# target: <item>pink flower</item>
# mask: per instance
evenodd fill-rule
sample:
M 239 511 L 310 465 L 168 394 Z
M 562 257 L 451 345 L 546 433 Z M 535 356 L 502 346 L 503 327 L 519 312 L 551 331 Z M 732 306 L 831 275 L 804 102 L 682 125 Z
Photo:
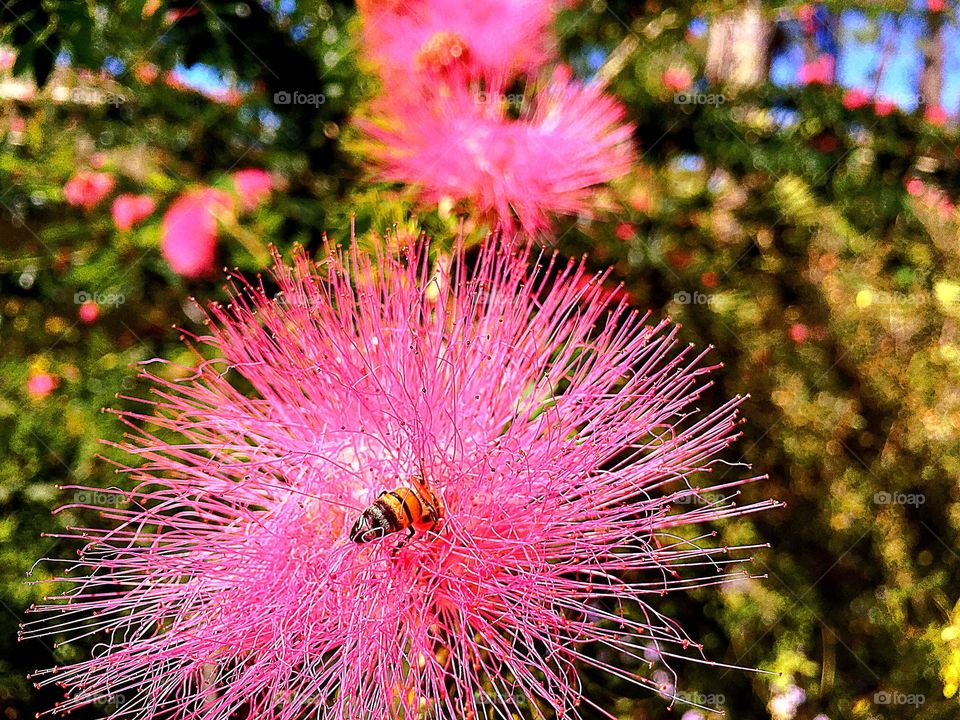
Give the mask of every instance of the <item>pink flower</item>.
M 102 172 L 80 171 L 70 178 L 64 186 L 64 195 L 68 204 L 90 210 L 102 201 L 113 189 L 115 185 L 115 179 L 111 174 Z
M 148 62 L 139 62 L 133 68 L 134 74 L 138 81 L 148 85 L 154 83 L 160 75 L 160 69 L 156 64 Z
M 944 12 L 947 6 L 945 0 L 927 0 L 927 9 L 931 12 Z
M 829 54 L 821 54 L 812 61 L 803 64 L 798 71 L 798 80 L 802 85 L 817 84 L 827 85 L 833 82 L 834 70 L 835 61 L 833 56 Z
M 474 2 L 455 0 L 395 0 L 389 3 L 378 0 L 361 0 L 358 4 L 362 20 L 366 51 L 379 66 L 382 73 L 404 84 L 409 84 L 409 74 L 420 73 L 435 78 L 458 70 L 470 78 L 485 77 L 504 80 L 518 73 L 539 71 L 551 56 L 548 28 L 553 18 L 552 3 L 548 0 L 481 0 Z
M 906 191 L 912 196 L 920 196 L 925 192 L 926 186 L 920 178 L 913 177 L 906 181 L 905 186 Z
M 693 81 L 691 72 L 685 67 L 672 67 L 663 72 L 662 81 L 664 87 L 673 92 L 679 92 L 688 89 L 691 85 Z
M 931 124 L 937 126 L 941 126 L 945 125 L 948 119 L 948 115 L 943 107 L 939 105 L 928 105 L 924 110 L 924 119 Z
M 301 252 L 274 273 L 280 293 L 236 279 L 231 304 L 212 306 L 193 366 L 143 370 L 156 389 L 143 412 L 121 412 L 137 431 L 122 447 L 131 455 L 129 491 L 106 489 L 110 529 L 76 531 L 85 545 L 72 574 L 59 576 L 66 599 L 31 609 L 53 617 L 25 624 L 24 634 L 85 637 L 99 645 L 94 656 L 37 674 L 41 685 L 62 685 L 68 696 L 56 709 L 63 714 L 107 696 L 121 698 L 113 717 L 294 718 L 313 716 L 348 719 L 508 717 L 538 699 L 568 717 L 578 717 L 577 705 L 595 705 L 575 676 L 581 663 L 655 690 L 653 677 L 617 667 L 619 653 L 637 656 L 640 641 L 659 658 L 701 656 L 700 647 L 656 608 L 663 593 L 742 579 L 743 548 L 711 547 L 696 525 L 774 506 L 772 501 L 737 507 L 732 500 L 743 480 L 729 479 L 719 456 L 737 436 L 737 399 L 700 414 L 709 369 L 667 321 L 646 326 L 646 316 L 602 301 L 602 276 L 581 287 L 583 265 L 527 266 L 526 254 L 489 240 L 469 265 L 462 253 L 432 269 L 424 242 L 399 257 L 378 248 L 378 264 L 357 248 L 314 261 Z M 360 534 L 367 526 L 391 529 L 421 515 L 413 491 L 436 507 L 436 522 L 424 518 L 415 531 Z M 714 470 L 708 494 L 691 488 L 687 479 Z
M 239 196 L 241 205 L 246 210 L 253 210 L 270 195 L 273 185 L 272 176 L 267 172 L 261 169 L 249 168 L 233 173 L 232 178 L 235 188 Z
M 868 104 L 870 100 L 870 95 L 864 91 L 859 89 L 850 89 L 845 92 L 842 99 L 842 103 L 845 108 L 849 110 L 858 109 Z
M 59 385 L 59 377 L 50 373 L 44 372 L 34 372 L 29 375 L 27 383 L 27 391 L 30 396 L 36 399 L 41 399 L 46 397 L 54 391 Z
M 15 64 L 17 56 L 15 52 L 8 48 L 0 48 L 0 71 L 8 71 L 12 69 Z
M 214 188 L 202 188 L 184 193 L 175 200 L 164 216 L 162 224 L 161 251 L 174 271 L 188 278 L 197 278 L 208 276 L 214 271 L 215 265 L 218 216 L 233 212 L 233 199 L 228 193 Z
M 111 214 L 115 225 L 119 231 L 126 231 L 148 217 L 154 212 L 156 204 L 153 198 L 147 195 L 138 195 L 126 193 L 118 196 L 113 202 L 111 208 Z
M 895 104 L 887 99 L 879 98 L 874 101 L 874 113 L 879 117 L 885 117 L 891 115 L 896 108 Z
M 454 88 L 431 103 L 381 99 L 378 108 L 386 121 L 379 125 L 368 124 L 365 129 L 377 142 L 372 151 L 381 179 L 411 184 L 419 188 L 424 202 L 435 203 L 445 198 L 473 204 L 486 219 L 529 232 L 543 231 L 551 225 L 550 213 L 577 214 L 591 211 L 594 187 L 629 172 L 634 157 L 631 126 L 624 121 L 624 108 L 598 85 L 585 85 L 559 77 L 540 89 L 530 102 L 522 99 L 519 120 L 508 117 L 509 104 L 495 86 L 482 94 Z
M 88 301 L 81 304 L 78 309 L 78 318 L 85 324 L 92 324 L 99 318 L 99 305 L 94 301 Z

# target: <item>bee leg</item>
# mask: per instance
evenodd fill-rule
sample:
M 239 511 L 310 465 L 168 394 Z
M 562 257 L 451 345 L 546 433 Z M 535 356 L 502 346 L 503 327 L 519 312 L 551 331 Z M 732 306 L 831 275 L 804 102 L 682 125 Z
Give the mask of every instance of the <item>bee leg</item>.
M 396 544 L 392 550 L 392 556 L 395 557 L 397 553 L 411 541 L 415 534 L 414 528 L 411 525 L 408 529 L 408 533 Z

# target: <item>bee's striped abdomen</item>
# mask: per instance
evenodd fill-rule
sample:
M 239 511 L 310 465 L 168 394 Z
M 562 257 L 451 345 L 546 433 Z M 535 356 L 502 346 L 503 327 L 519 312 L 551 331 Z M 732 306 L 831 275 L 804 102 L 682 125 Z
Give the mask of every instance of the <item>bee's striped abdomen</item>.
M 409 488 L 399 488 L 392 491 L 383 492 L 374 503 L 364 510 L 350 531 L 350 539 L 357 543 L 364 543 L 379 539 L 387 535 L 409 529 L 412 534 L 414 525 L 436 524 L 437 510 L 423 500 L 416 490 Z

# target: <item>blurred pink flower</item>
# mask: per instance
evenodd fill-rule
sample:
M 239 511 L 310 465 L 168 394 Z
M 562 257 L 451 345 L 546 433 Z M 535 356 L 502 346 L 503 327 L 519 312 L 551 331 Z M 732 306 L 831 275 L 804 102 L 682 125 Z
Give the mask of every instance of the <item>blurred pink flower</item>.
M 885 117 L 890 115 L 895 111 L 896 107 L 895 103 L 885 98 L 879 98 L 874 101 L 874 113 L 879 117 Z
M 866 92 L 860 89 L 849 89 L 843 94 L 842 103 L 845 108 L 850 110 L 862 108 L 870 102 L 870 95 Z
M 240 170 L 232 174 L 232 180 L 240 200 L 241 206 L 246 210 L 252 210 L 268 198 L 272 190 L 273 182 L 271 174 L 261 169 L 251 168 Z
M 45 372 L 34 372 L 29 375 L 27 383 L 27 391 L 30 396 L 37 399 L 41 399 L 52 393 L 59 385 L 59 377 L 53 374 Z
M 0 48 L 0 71 L 7 71 L 12 69 L 15 64 L 17 56 L 16 52 L 9 48 Z
M 111 213 L 114 223 L 118 230 L 124 231 L 128 230 L 151 215 L 155 211 L 156 204 L 153 198 L 147 195 L 138 195 L 125 193 L 118 196 L 113 202 L 111 208 Z
M 811 61 L 803 64 L 798 71 L 798 80 L 802 85 L 819 84 L 826 85 L 832 83 L 834 75 L 834 69 L 835 61 L 833 56 L 829 54 L 821 54 Z
M 937 126 L 941 126 L 945 125 L 948 119 L 948 115 L 943 107 L 939 105 L 927 105 L 924 110 L 924 119 L 931 124 Z
M 99 304 L 91 300 L 82 303 L 78 309 L 78 318 L 85 324 L 92 324 L 99 318 Z
M 112 174 L 102 172 L 80 171 L 71 177 L 65 184 L 63 189 L 65 198 L 68 204 L 90 210 L 102 201 L 113 189 L 115 185 L 115 180 Z
M 386 97 L 377 106 L 385 121 L 378 125 L 367 123 L 366 130 L 375 141 L 371 150 L 381 179 L 411 184 L 419 188 L 423 201 L 433 204 L 445 198 L 472 203 L 486 219 L 501 223 L 504 228 L 534 232 L 546 230 L 551 224 L 550 213 L 587 214 L 593 207 L 594 187 L 628 173 L 633 160 L 632 126 L 625 122 L 624 108 L 598 84 L 585 85 L 569 80 L 559 71 L 552 81 L 528 99 L 521 99 L 519 118 L 509 117 L 509 101 L 495 86 L 480 94 L 465 87 L 452 89 L 431 103 L 399 101 Z
M 923 181 L 915 177 L 913 177 L 906 181 L 905 186 L 906 191 L 912 196 L 919 196 L 925 193 L 926 187 Z
M 813 4 L 809 3 L 804 3 L 799 6 L 796 11 L 797 17 L 801 24 L 803 32 L 809 34 L 816 31 L 816 23 L 815 8 Z
M 156 64 L 149 62 L 139 62 L 133 67 L 134 74 L 138 81 L 144 84 L 153 84 L 160 75 L 160 69 Z
M 202 188 L 185 192 L 171 204 L 163 218 L 162 227 L 161 251 L 174 271 L 188 278 L 198 278 L 211 275 L 215 267 L 218 216 L 233 212 L 233 199 L 227 192 L 213 188 Z
M 664 593 L 742 580 L 745 548 L 712 547 L 695 525 L 775 506 L 771 500 L 739 507 L 732 501 L 744 480 L 728 479 L 720 455 L 736 438 L 738 398 L 701 414 L 709 369 L 669 322 L 646 325 L 646 316 L 602 300 L 602 275 L 587 279 L 583 264 L 527 263 L 528 253 L 489 240 L 468 267 L 462 253 L 432 269 L 423 241 L 398 257 L 379 247 L 377 263 L 356 248 L 314 261 L 298 251 L 292 268 L 276 266 L 274 291 L 235 278 L 231 304 L 213 305 L 192 366 L 143 370 L 156 392 L 141 411 L 120 412 L 135 430 L 121 447 L 131 455 L 129 491 L 99 488 L 91 497 L 111 496 L 102 512 L 114 527 L 76 532 L 85 545 L 72 575 L 59 575 L 67 600 L 30 609 L 53 617 L 25 624 L 24 636 L 92 637 L 100 649 L 90 658 L 38 673 L 40 684 L 66 687 L 63 714 L 107 696 L 122 698 L 112 717 L 132 720 L 197 714 L 208 720 L 322 717 L 362 720 L 423 717 L 457 719 L 523 714 L 537 699 L 566 717 L 579 717 L 578 706 L 596 706 L 576 677 L 575 662 L 657 691 L 653 677 L 616 666 L 617 653 L 637 657 L 637 641 L 657 651 L 657 666 L 671 657 L 702 659 L 701 647 L 655 607 Z M 360 543 L 351 538 L 352 523 L 386 490 L 406 491 L 425 483 L 444 510 L 439 524 L 407 538 L 400 531 Z M 702 495 L 686 479 L 713 469 L 720 474 Z
M 359 4 L 366 50 L 385 76 L 394 78 L 406 84 L 413 73 L 424 73 L 433 78 L 458 69 L 467 77 L 506 80 L 518 73 L 538 71 L 551 56 L 548 27 L 554 15 L 551 0 L 475 0 L 467 3 L 456 0 L 360 0 Z
M 694 80 L 689 69 L 685 67 L 670 67 L 663 73 L 662 80 L 663 85 L 670 91 L 677 92 L 688 89 Z

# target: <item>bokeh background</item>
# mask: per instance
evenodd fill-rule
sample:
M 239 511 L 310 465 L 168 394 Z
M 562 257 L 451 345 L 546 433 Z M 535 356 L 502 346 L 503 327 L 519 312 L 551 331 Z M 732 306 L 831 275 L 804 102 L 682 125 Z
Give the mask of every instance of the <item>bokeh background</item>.
M 558 218 L 549 244 L 613 273 L 635 305 L 681 321 L 686 340 L 714 347 L 720 361 L 713 401 L 745 392 L 743 438 L 727 458 L 769 473 L 769 481 L 745 488 L 745 500 L 776 497 L 788 507 L 720 526 L 721 542 L 773 544 L 755 557 L 759 579 L 664 599 L 665 608 L 720 662 L 763 668 L 776 676 L 691 665 L 678 667 L 681 691 L 738 719 L 960 718 L 960 494 L 960 251 L 958 247 L 960 28 L 956 7 L 943 1 L 816 3 L 601 1 L 562 4 L 554 27 L 561 53 L 578 77 L 605 79 L 636 125 L 637 160 L 630 174 L 597 191 L 611 209 L 591 217 Z M 360 54 L 357 12 L 350 3 L 220 1 L 116 2 L 0 2 L 0 707 L 8 720 L 30 717 L 52 705 L 55 693 L 35 691 L 25 675 L 86 650 L 16 640 L 24 609 L 48 591 L 49 570 L 31 568 L 40 556 L 67 557 L 76 550 L 50 535 L 85 518 L 50 510 L 73 497 L 57 485 L 116 483 L 97 439 L 120 437 L 124 428 L 100 408 L 125 404 L 119 395 L 141 393 L 130 364 L 153 357 L 187 359 L 174 325 L 196 330 L 197 304 L 224 297 L 222 272 L 192 280 L 173 269 L 160 250 L 164 214 L 182 193 L 204 187 L 237 193 L 237 170 L 269 172 L 267 188 L 215 225 L 217 264 L 256 273 L 273 242 L 284 255 L 297 243 L 319 248 L 323 230 L 342 243 L 355 213 L 359 236 L 394 225 L 451 243 L 464 208 L 419 206 L 408 188 L 371 179 L 353 121 L 381 88 Z M 699 717 L 608 679 L 588 678 L 588 691 L 622 719 Z M 149 196 L 156 208 L 127 229 L 110 202 L 123 193 Z M 283 103 L 282 92 L 322 95 L 315 103 Z M 107 193 L 97 189 L 97 171 L 112 178 Z M 466 231 L 477 238 L 485 227 L 472 221 Z

